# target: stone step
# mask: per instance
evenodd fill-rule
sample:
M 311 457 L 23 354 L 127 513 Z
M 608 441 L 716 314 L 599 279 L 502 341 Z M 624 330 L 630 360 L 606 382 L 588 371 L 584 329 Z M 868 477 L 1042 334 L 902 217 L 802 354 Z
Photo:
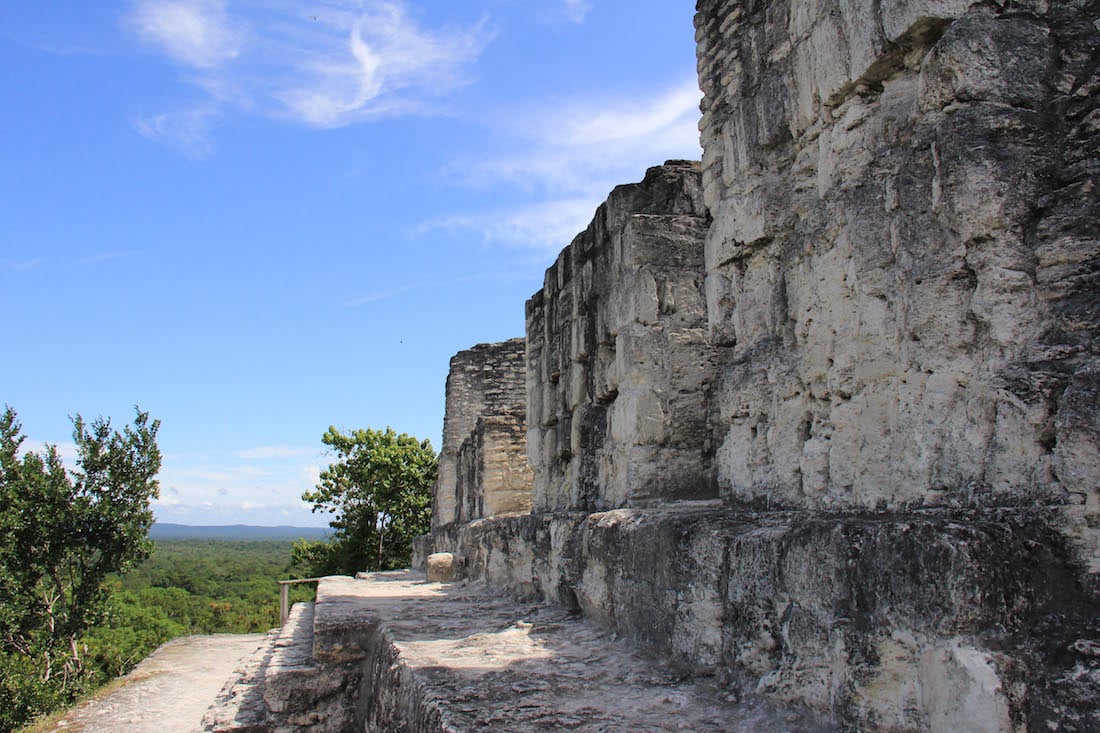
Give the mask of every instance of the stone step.
M 315 712 L 320 685 L 317 680 L 324 674 L 313 658 L 315 603 L 297 603 L 292 608 L 285 625 L 269 632 L 268 641 L 248 659 L 229 681 L 203 720 L 204 730 L 214 733 L 256 733 L 312 726 L 320 721 Z
M 829 722 L 815 719 L 807 709 L 779 708 L 758 698 L 738 699 L 713 677 L 692 677 L 637 653 L 632 646 L 612 632 L 560 607 L 519 603 L 480 583 L 430 584 L 418 573 L 404 571 L 363 575 L 357 582 L 341 581 L 343 611 L 359 620 L 365 673 L 358 691 L 361 719 L 356 720 L 357 729 L 371 731 L 399 730 L 420 733 L 496 730 L 516 732 L 559 730 L 588 731 L 809 731 L 834 729 Z
M 229 681 L 203 720 L 205 730 L 215 733 L 256 733 L 272 731 L 339 731 L 348 729 L 356 718 L 357 697 L 365 653 L 363 646 L 363 624 L 358 619 L 365 618 L 369 627 L 376 617 L 345 592 L 345 585 L 355 581 L 347 577 L 332 577 L 320 582 L 315 603 L 295 603 L 284 626 L 272 632 L 268 642 Z
M 286 622 L 275 644 L 265 672 L 263 697 L 272 719 L 281 722 L 292 720 L 301 723 L 313 722 L 312 709 L 315 702 L 317 679 L 320 675 L 320 670 L 313 657 L 315 603 L 298 603 L 293 606 Z
M 827 731 L 835 728 L 805 708 L 779 707 L 753 695 L 739 698 L 715 677 L 686 675 L 671 659 L 664 662 L 640 655 L 627 640 L 561 607 L 518 602 L 481 583 L 428 583 L 419 572 L 403 571 L 322 579 L 315 604 L 296 603 L 286 624 L 242 667 L 204 719 L 205 730 L 217 733 L 360 730 L 447 733 L 490 729 L 514 732 L 570 730 L 603 733 L 661 731 Z
M 270 730 L 268 710 L 263 698 L 265 672 L 281 630 L 276 629 L 269 632 L 265 641 L 255 652 L 244 659 L 242 663 L 234 672 L 202 719 L 203 730 L 213 733 L 265 733 Z

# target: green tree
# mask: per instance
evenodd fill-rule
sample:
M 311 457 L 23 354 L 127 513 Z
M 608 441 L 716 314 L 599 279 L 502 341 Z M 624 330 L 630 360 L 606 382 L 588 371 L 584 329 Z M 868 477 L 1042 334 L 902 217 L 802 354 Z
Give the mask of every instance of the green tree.
M 357 430 L 346 434 L 331 426 L 323 437 L 323 443 L 334 451 L 338 460 L 322 472 L 316 489 L 303 493 L 303 500 L 313 503 L 313 512 L 323 511 L 334 515 L 330 524 L 334 531 L 332 542 L 303 541 L 295 543 L 294 552 L 297 567 L 312 575 L 351 573 L 365 569 L 389 569 L 406 566 L 411 562 L 411 539 L 430 530 L 430 491 L 437 474 L 437 457 L 430 443 L 392 430 Z
M 106 598 L 103 582 L 109 573 L 123 571 L 148 555 L 152 547 L 147 537 L 153 518 L 149 502 L 158 495 L 157 475 L 161 459 L 156 443 L 159 421 L 150 422 L 148 414 L 137 410 L 133 425 L 116 432 L 104 418 L 87 423 L 78 415 L 73 419 L 77 469 L 67 472 L 54 445 L 40 453 L 20 451 L 24 439 L 15 411 L 8 406 L 0 417 L 0 712 L 0 730 L 68 700 L 81 688 L 85 663 L 79 641 L 84 631 L 101 619 Z

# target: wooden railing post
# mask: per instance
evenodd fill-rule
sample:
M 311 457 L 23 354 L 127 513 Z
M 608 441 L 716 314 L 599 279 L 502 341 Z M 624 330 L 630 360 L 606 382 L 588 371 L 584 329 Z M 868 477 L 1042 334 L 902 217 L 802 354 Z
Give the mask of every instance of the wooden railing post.
M 289 588 L 291 584 L 311 582 L 316 583 L 322 579 L 318 577 L 308 578 L 285 580 L 281 580 L 277 581 L 280 587 L 280 627 L 285 626 L 289 616 L 290 607 L 289 598 Z

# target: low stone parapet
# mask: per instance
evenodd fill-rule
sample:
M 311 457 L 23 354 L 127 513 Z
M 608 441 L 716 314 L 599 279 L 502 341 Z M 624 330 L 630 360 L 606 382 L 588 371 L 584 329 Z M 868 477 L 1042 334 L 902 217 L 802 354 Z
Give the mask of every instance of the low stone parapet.
M 1043 509 L 926 510 L 900 514 L 831 514 L 801 511 L 731 511 L 714 502 L 691 502 L 654 508 L 496 518 L 442 528 L 433 535 L 433 548 L 465 554 L 468 574 L 532 600 L 552 600 L 577 611 L 687 673 L 717 676 L 731 694 L 764 693 L 775 701 L 808 703 L 822 715 L 859 729 L 918 730 L 995 730 L 1040 729 L 1048 723 L 1068 730 L 1100 729 L 1100 659 L 1089 652 L 1100 638 L 1096 588 L 1085 588 L 1053 515 Z
M 775 706 L 757 697 L 732 694 L 713 676 L 694 677 L 636 653 L 633 646 L 609 631 L 561 607 L 518 602 L 481 583 L 427 584 L 419 573 L 407 572 L 373 573 L 355 587 L 363 604 L 378 614 L 379 625 L 367 638 L 370 648 L 360 698 L 366 731 L 407 731 L 414 733 L 496 730 L 517 733 L 557 730 L 616 732 L 661 731 L 817 731 L 834 730 L 836 726 L 801 706 Z
M 269 643 L 253 656 L 227 685 L 203 720 L 204 730 L 214 733 L 254 733 L 298 731 L 317 733 L 335 733 L 361 727 L 362 716 L 359 698 L 371 633 L 378 625 L 378 617 L 370 607 L 363 604 L 357 590 L 358 580 L 345 576 L 330 576 L 319 580 L 315 603 L 295 603 L 284 626 L 273 632 Z

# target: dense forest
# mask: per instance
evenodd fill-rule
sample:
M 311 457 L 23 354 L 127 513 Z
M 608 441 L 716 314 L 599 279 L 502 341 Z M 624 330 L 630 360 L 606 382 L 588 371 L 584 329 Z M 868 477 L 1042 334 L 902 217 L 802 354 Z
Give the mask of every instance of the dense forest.
M 342 432 L 332 426 L 322 439 L 338 459 L 321 473 L 317 488 L 302 495 L 316 510 L 332 514 L 328 531 L 307 530 L 300 539 L 255 539 L 257 532 L 238 527 L 209 528 L 201 539 L 150 539 L 161 458 L 156 438 L 160 423 L 136 407 L 133 422 L 116 430 L 105 417 L 86 423 L 79 414 L 72 418 L 77 457 L 68 468 L 54 445 L 40 452 L 25 450 L 21 426 L 11 406 L 0 412 L 0 733 L 7 733 L 46 713 L 62 708 L 130 669 L 162 643 L 179 635 L 261 632 L 278 625 L 278 579 L 401 567 L 409 563 L 411 539 L 429 529 L 431 487 L 438 467 L 430 443 L 389 429 Z M 292 587 L 292 602 L 311 598 L 313 589 L 302 585 Z M 155 534 L 178 532 L 180 527 L 163 526 Z M 225 531 L 241 538 L 219 539 Z
M 84 634 L 78 643 L 83 653 L 83 672 L 79 689 L 87 692 L 128 671 L 166 640 L 188 634 L 264 632 L 279 625 L 278 580 L 296 576 L 292 564 L 292 542 L 288 540 L 158 540 L 150 557 L 124 575 L 110 575 L 105 583 L 109 594 L 103 619 Z M 48 710 L 65 701 L 48 699 L 54 688 L 40 685 L 37 712 Z M 309 584 L 291 586 L 291 602 L 313 600 L 313 587 Z M 3 722 L 5 714 L 0 712 L 0 730 L 11 730 L 16 721 Z M 34 685 L 33 670 L 27 670 L 26 685 Z
M 179 627 L 176 635 L 187 633 L 248 633 L 264 631 L 279 625 L 277 580 L 292 577 L 291 556 L 292 542 L 272 540 L 160 540 L 150 558 L 122 577 L 109 579 L 113 606 L 123 613 L 154 614 Z M 313 597 L 308 585 L 293 587 L 295 601 Z

